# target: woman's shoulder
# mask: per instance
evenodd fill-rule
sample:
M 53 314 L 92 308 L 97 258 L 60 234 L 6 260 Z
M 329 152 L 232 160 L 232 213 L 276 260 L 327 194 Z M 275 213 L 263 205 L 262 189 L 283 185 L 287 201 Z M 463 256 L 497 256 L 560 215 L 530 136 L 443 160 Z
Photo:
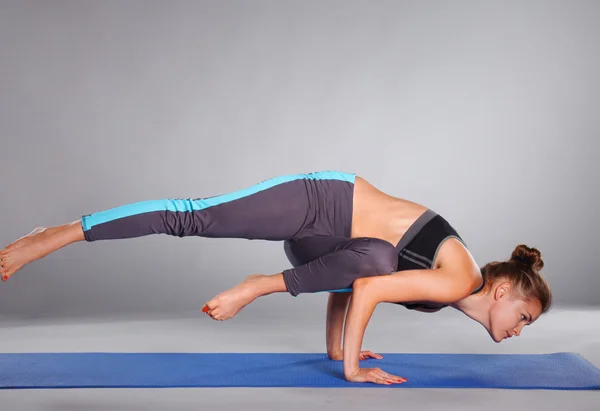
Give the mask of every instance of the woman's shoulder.
M 440 245 L 437 260 L 436 258 L 435 268 L 448 269 L 464 274 L 465 281 L 472 281 L 472 288 L 478 288 L 482 280 L 480 269 L 475 259 L 465 244 L 460 237 L 454 236 L 448 236 Z
M 440 243 L 435 263 L 436 268 L 442 265 L 447 265 L 451 264 L 454 265 L 462 263 L 477 267 L 477 263 L 463 240 L 460 237 L 451 235 L 447 237 Z
M 480 281 L 480 269 L 475 259 L 464 240 L 449 222 L 442 216 L 438 214 L 436 217 L 438 221 L 439 241 L 435 255 L 434 268 L 449 267 L 453 267 L 472 274 L 475 278 L 475 282 Z

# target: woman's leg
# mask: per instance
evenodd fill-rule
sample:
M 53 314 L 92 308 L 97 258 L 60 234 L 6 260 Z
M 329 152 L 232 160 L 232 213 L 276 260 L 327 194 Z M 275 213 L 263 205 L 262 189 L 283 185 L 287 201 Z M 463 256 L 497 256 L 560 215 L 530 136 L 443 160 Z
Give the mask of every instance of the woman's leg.
M 73 242 L 133 238 L 153 234 L 165 234 L 179 237 L 196 236 L 215 238 L 237 238 L 270 240 L 275 241 L 301 237 L 317 233 L 325 235 L 343 235 L 350 232 L 352 213 L 352 198 L 354 174 L 330 171 L 305 174 L 286 175 L 269 179 L 248 188 L 219 196 L 191 199 L 165 199 L 139 202 L 85 215 L 81 219 L 68 224 L 46 229 L 40 228 L 0 250 L 0 273 L 4 282 L 24 265 L 49 254 Z
M 275 177 L 241 190 L 213 197 L 190 199 L 167 199 L 139 202 L 84 216 L 81 221 L 85 239 L 89 241 L 130 238 L 154 234 L 164 234 L 181 237 L 196 236 L 215 238 L 239 238 L 278 241 L 310 235 L 316 223 L 324 235 L 339 235 L 340 228 L 323 221 L 323 214 L 333 214 L 340 207 L 352 207 L 353 174 L 330 171 L 307 174 L 298 174 Z M 347 210 L 343 210 L 341 223 L 350 227 L 352 215 Z M 338 195 L 332 199 L 326 197 L 331 196 L 330 191 Z
M 354 280 L 363 277 L 389 274 L 397 270 L 398 257 L 396 248 L 389 242 L 375 238 L 342 238 L 309 237 L 296 240 L 286 241 L 286 253 L 294 267 L 274 275 L 251 275 L 239 285 L 218 295 L 207 303 L 202 309 L 214 319 L 223 320 L 231 318 L 245 306 L 258 297 L 277 292 L 287 292 L 294 296 L 304 293 L 311 293 L 325 291 L 350 291 Z M 307 258 L 317 256 L 312 261 L 305 262 Z
M 364 237 L 345 240 L 338 238 L 310 237 L 296 240 L 289 240 L 285 242 L 285 252 L 294 268 L 283 270 L 282 275 L 286 289 L 294 297 L 302 293 L 331 292 L 335 291 L 344 292 L 351 291 L 353 282 L 358 278 L 370 276 L 389 274 L 398 270 L 398 255 L 395 246 L 383 239 Z M 315 257 L 320 251 L 329 252 L 306 262 L 310 258 Z

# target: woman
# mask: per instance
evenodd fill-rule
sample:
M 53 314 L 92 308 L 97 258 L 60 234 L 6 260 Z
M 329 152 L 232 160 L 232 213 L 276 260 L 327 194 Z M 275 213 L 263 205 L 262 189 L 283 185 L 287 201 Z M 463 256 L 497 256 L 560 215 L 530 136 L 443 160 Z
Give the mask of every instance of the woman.
M 342 360 L 345 378 L 349 381 L 385 384 L 405 382 L 405 378 L 387 374 L 379 368 L 359 369 L 359 360 L 365 356 L 381 357 L 370 352 L 360 350 L 366 326 L 377 304 L 384 302 L 401 304 L 407 308 L 431 312 L 450 305 L 483 325 L 496 343 L 520 333 L 523 327 L 532 323 L 551 306 L 551 291 L 539 272 L 543 264 L 538 250 L 519 244 L 508 262 L 492 262 L 480 269 L 458 234 L 444 218 L 422 205 L 386 194 L 355 174 L 333 171 L 279 176 L 245 189 L 217 196 L 192 199 L 167 199 L 134 203 L 87 215 L 71 223 L 49 228 L 39 227 L 0 251 L 0 274 L 5 282 L 23 266 L 73 242 L 131 238 L 152 234 L 222 238 L 239 238 L 284 241 L 284 249 L 293 267 L 273 275 L 252 274 L 236 287 L 219 294 L 205 304 L 203 310 L 213 319 L 222 321 L 230 318 L 257 297 L 277 292 L 287 292 L 293 295 L 326 291 L 330 292 L 327 307 L 327 351 L 331 359 Z M 343 350 L 341 345 L 344 320 L 345 324 Z

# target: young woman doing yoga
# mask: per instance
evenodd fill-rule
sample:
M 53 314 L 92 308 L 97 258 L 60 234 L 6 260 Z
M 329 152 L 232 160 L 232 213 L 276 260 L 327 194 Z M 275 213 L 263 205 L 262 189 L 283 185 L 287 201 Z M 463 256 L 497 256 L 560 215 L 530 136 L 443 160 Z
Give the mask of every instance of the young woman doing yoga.
M 282 241 L 291 267 L 271 275 L 259 274 L 250 275 L 238 285 L 217 295 L 205 304 L 202 310 L 215 320 L 228 320 L 256 298 L 276 292 L 286 292 L 294 296 L 304 293 L 329 292 L 326 322 L 327 351 L 331 359 L 343 361 L 344 376 L 348 381 L 384 384 L 405 382 L 404 378 L 386 373 L 379 368 L 359 368 L 359 361 L 366 356 L 380 358 L 369 351 L 361 351 L 364 332 L 375 308 L 380 303 L 395 303 L 410 309 L 432 312 L 451 306 L 481 324 L 495 342 L 519 335 L 524 326 L 531 324 L 551 307 L 551 290 L 539 272 L 543 265 L 539 250 L 518 244 L 508 261 L 493 261 L 480 268 L 456 231 L 442 216 L 420 204 L 386 194 L 356 174 L 337 171 L 323 171 L 275 177 L 238 191 L 211 197 L 143 201 L 85 215 L 73 222 L 51 228 L 39 227 L 0 251 L 0 275 L 5 282 L 23 266 L 74 242 L 132 238 L 153 234 L 166 234 L 179 237 L 241 238 Z

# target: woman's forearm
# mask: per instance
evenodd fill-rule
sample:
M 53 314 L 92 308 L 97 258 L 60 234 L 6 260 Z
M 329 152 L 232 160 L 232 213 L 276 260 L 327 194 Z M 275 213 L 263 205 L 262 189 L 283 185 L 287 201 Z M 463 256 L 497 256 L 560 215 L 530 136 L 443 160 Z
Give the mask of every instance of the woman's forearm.
M 345 325 L 343 351 L 344 355 L 343 360 L 343 368 L 346 379 L 359 368 L 359 357 L 365 331 L 368 323 L 378 302 L 374 295 L 363 282 L 356 280 L 353 285 L 353 289 Z
M 352 293 L 337 293 L 331 292 L 329 296 L 327 304 L 326 325 L 326 342 L 327 352 L 330 357 L 337 353 L 341 353 L 343 348 L 342 344 L 343 328 L 348 304 Z

